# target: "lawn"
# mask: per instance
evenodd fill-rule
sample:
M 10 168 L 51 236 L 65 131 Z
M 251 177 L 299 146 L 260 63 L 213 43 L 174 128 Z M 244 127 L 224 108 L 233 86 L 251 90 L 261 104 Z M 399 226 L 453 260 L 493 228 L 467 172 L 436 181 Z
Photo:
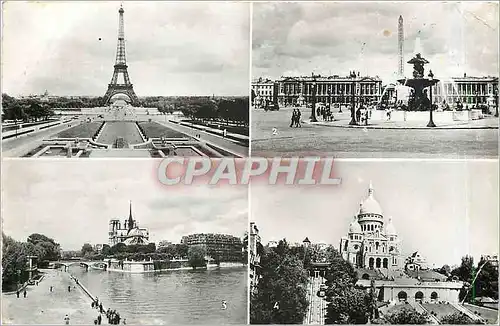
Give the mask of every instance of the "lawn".
M 163 137 L 168 138 L 184 138 L 189 137 L 184 134 L 171 129 L 156 122 L 139 122 L 138 124 L 142 129 L 145 134 L 146 138 L 159 138 Z
M 441 304 L 427 303 L 423 303 L 422 306 L 430 313 L 434 312 L 437 314 L 437 318 L 440 319 L 445 316 L 449 315 L 460 312 L 458 310 L 454 308 L 451 304 Z
M 489 309 L 469 304 L 464 304 L 464 306 L 474 313 L 481 317 L 486 319 L 487 320 L 489 324 L 497 324 L 498 322 L 498 311 L 493 309 Z
M 84 122 L 80 124 L 72 127 L 57 134 L 56 138 L 92 138 L 98 130 L 103 122 Z
M 415 310 L 410 304 L 400 303 L 401 304 L 397 304 L 389 308 L 388 313 L 391 314 L 399 312 L 401 310 L 413 311 Z

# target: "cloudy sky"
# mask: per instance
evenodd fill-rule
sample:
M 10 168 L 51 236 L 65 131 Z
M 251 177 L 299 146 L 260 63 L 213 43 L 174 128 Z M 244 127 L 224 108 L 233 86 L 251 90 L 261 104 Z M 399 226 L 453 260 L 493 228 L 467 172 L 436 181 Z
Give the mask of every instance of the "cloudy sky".
M 141 227 L 150 228 L 150 240 L 156 242 L 163 240 L 179 242 L 182 236 L 193 233 L 209 232 L 224 233 L 242 237 L 248 226 L 248 194 L 246 188 L 234 187 L 209 188 L 204 186 L 193 186 L 169 188 L 160 184 L 155 177 L 158 162 L 147 160 L 108 161 L 95 160 L 54 162 L 41 160 L 32 161 L 18 160 L 3 161 L 2 181 L 3 199 L 2 204 L 3 232 L 18 240 L 25 240 L 32 233 L 41 233 L 53 238 L 60 243 L 64 250 L 78 250 L 85 242 L 94 243 L 108 243 L 108 223 L 111 218 L 127 219 L 129 211 L 129 200 L 132 200 L 133 215 Z
M 498 75 L 498 2 L 439 3 L 431 2 L 425 3 L 412 1 L 407 3 L 378 2 L 312 3 L 255 3 L 253 7 L 252 77 L 264 77 L 277 78 L 283 75 L 309 75 L 313 72 L 325 75 L 331 74 L 346 75 L 352 70 L 360 71 L 362 75 L 378 75 L 386 82 L 394 80 L 398 62 L 398 19 L 401 14 L 404 20 L 405 41 L 404 46 L 405 62 L 418 51 L 430 61 L 429 68 L 433 70 L 436 77 L 444 79 L 453 76 L 462 76 L 464 72 L 470 75 Z M 405 64 L 405 76 L 411 76 L 411 66 Z
M 172 3 L 151 1 L 143 2 L 128 2 L 124 3 L 125 36 L 128 71 L 137 96 L 157 95 L 248 95 L 250 41 L 249 36 L 250 9 L 248 3 Z M 117 44 L 119 2 L 16 2 L 4 3 L 3 8 L 2 81 L 3 91 L 13 95 L 48 92 L 57 95 L 103 95 L 112 76 Z
M 471 253 L 477 261 L 481 254 L 492 254 L 498 252 L 498 197 L 498 162 L 476 161 L 411 161 L 367 162 L 357 161 L 343 162 L 337 161 L 335 174 L 343 179 L 340 186 L 305 187 L 267 186 L 251 186 L 251 217 L 258 225 L 263 242 L 285 238 L 291 242 L 301 242 L 307 236 L 313 242 L 322 242 L 332 244 L 338 249 L 341 237 L 347 235 L 349 224 L 358 210 L 361 201 L 366 198 L 370 179 L 373 184 L 375 197 L 381 206 L 386 219 L 392 217 L 394 225 L 402 241 L 402 248 L 404 255 L 419 250 L 432 265 L 441 266 L 445 264 L 459 264 L 462 256 Z

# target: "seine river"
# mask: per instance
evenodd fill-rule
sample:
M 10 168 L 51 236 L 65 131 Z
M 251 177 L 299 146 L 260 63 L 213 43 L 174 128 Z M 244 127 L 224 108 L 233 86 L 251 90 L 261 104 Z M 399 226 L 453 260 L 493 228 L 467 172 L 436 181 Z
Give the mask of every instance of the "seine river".
M 87 272 L 79 266 L 71 266 L 70 271 L 92 294 L 96 295 L 106 308 L 110 308 L 119 312 L 122 318 L 126 318 L 127 324 L 187 324 L 191 323 L 210 324 L 247 324 L 247 268 L 233 268 L 195 271 L 189 270 L 163 272 L 155 274 L 134 274 L 114 272 L 106 272 L 91 269 Z M 222 300 L 227 302 L 226 309 L 222 309 Z

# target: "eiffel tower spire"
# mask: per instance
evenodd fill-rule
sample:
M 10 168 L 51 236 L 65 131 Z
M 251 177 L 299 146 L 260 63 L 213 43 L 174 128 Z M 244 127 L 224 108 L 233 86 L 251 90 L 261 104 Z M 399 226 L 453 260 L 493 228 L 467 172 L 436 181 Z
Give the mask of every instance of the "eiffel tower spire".
M 118 39 L 116 57 L 114 68 L 114 72 L 106 93 L 104 96 L 104 104 L 109 104 L 111 97 L 117 94 L 123 94 L 128 96 L 132 104 L 137 104 L 138 99 L 133 89 L 133 86 L 131 82 L 128 73 L 126 61 L 125 41 L 124 24 L 124 10 L 121 4 L 119 11 L 119 20 Z M 120 74 L 123 78 L 123 81 L 119 80 Z

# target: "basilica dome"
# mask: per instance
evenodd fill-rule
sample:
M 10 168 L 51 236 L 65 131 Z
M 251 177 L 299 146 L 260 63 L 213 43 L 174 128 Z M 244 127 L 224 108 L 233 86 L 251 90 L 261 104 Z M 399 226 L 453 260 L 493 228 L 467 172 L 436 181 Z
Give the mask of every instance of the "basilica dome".
M 373 194 L 373 188 L 371 184 L 370 182 L 370 184 L 368 193 L 368 197 L 365 200 L 361 202 L 360 207 L 359 214 L 370 214 L 383 215 L 380 205 L 374 197 Z
M 386 229 L 385 231 L 387 235 L 397 235 L 396 230 L 392 222 L 392 218 L 389 218 L 389 221 L 387 225 L 386 224 Z
M 362 233 L 362 231 L 361 227 L 356 218 L 350 223 L 349 228 L 349 233 Z

